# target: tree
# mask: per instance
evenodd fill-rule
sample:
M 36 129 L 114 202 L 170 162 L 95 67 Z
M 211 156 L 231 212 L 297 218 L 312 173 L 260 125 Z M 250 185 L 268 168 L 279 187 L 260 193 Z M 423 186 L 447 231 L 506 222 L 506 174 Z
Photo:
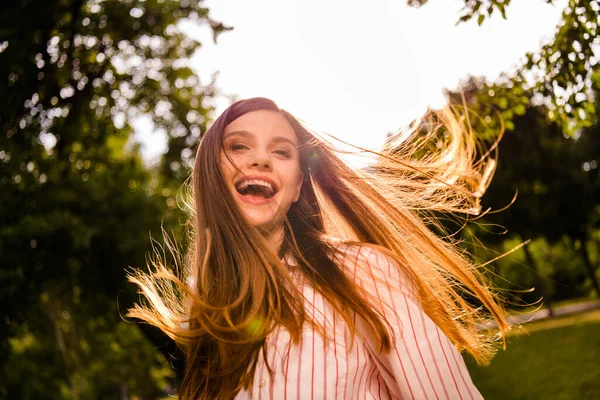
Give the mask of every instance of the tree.
M 544 170 L 528 168 L 528 164 L 513 160 L 498 168 L 498 176 L 514 167 L 516 171 L 509 183 L 520 188 L 521 207 L 513 205 L 505 215 L 513 226 L 518 225 L 517 231 L 528 232 L 538 237 L 543 236 L 555 242 L 560 234 L 566 234 L 580 251 L 595 291 L 600 295 L 593 265 L 587 249 L 589 234 L 593 227 L 588 221 L 597 220 L 597 172 L 590 172 L 597 163 L 597 155 L 588 151 L 596 148 L 598 116 L 597 98 L 600 85 L 600 75 L 597 71 L 598 62 L 597 51 L 600 40 L 600 0 L 569 0 L 556 31 L 555 37 L 537 52 L 526 54 L 521 66 L 513 73 L 505 73 L 494 83 L 472 80 L 463 86 L 475 84 L 476 90 L 467 90 L 468 103 L 485 120 L 474 120 L 474 129 L 486 137 L 493 137 L 503 130 L 524 130 L 521 134 L 504 137 L 502 147 L 510 147 L 512 142 L 524 141 L 523 146 L 509 150 L 513 159 L 522 155 L 533 166 L 540 159 Z M 497 11 L 505 19 L 511 0 L 464 0 L 464 5 L 457 23 L 464 23 L 475 18 L 480 26 Z M 429 0 L 408 0 L 409 6 L 418 7 L 425 5 Z M 555 167 L 566 161 L 573 163 L 570 168 Z M 502 179 L 497 177 L 492 187 L 509 188 L 498 184 Z M 570 142 L 560 138 L 564 134 L 573 138 Z M 520 207 L 528 213 L 517 216 Z M 529 174 L 533 169 L 537 172 L 535 178 Z M 545 230 L 535 232 L 540 226 L 544 226 Z M 526 254 L 532 262 L 531 254 L 525 249 Z M 563 192 L 576 194 L 568 197 Z M 554 0 L 544 0 L 551 5 Z M 588 171 L 581 170 L 587 164 Z M 527 122 L 537 121 L 533 126 Z
M 543 238 L 551 244 L 560 243 L 564 237 L 569 238 L 572 248 L 580 253 L 593 289 L 600 298 L 600 290 L 590 256 L 587 251 L 587 245 L 592 231 L 599 228 L 591 223 L 595 218 L 600 192 L 600 176 L 596 168 L 600 160 L 600 127 L 597 123 L 590 127 L 580 130 L 576 137 L 571 137 L 564 132 L 561 125 L 547 117 L 548 111 L 545 105 L 530 106 L 520 115 L 513 116 L 514 130 L 506 133 L 499 144 L 499 157 L 497 170 L 484 199 L 484 207 L 499 210 L 510 204 L 513 197 L 517 192 L 516 200 L 505 211 L 485 217 L 485 222 L 505 227 L 512 236 L 516 235 L 522 240 Z M 469 109 L 480 115 L 488 106 L 479 102 L 486 98 L 493 102 L 489 87 L 482 80 L 472 79 L 458 92 L 448 92 L 451 104 L 466 102 Z M 524 249 L 527 264 L 538 269 L 527 245 Z M 488 240 L 500 238 L 487 235 Z M 537 283 L 543 288 L 545 284 Z
M 579 129 L 593 125 L 596 119 L 595 96 L 598 79 L 594 74 L 599 62 L 598 50 L 600 43 L 600 0 L 569 0 L 552 41 L 543 45 L 539 52 L 526 54 L 521 66 L 514 74 L 505 74 L 489 88 L 496 94 L 496 100 L 489 103 L 491 107 L 502 118 L 496 118 L 490 123 L 492 130 L 503 124 L 510 130 L 513 125 L 513 116 L 522 113 L 524 107 L 536 100 L 543 100 L 547 106 L 547 112 L 550 119 L 557 121 L 565 132 L 573 136 Z M 457 23 L 464 23 L 475 18 L 480 26 L 497 11 L 505 19 L 511 0 L 464 0 L 464 6 Z M 425 5 L 429 0 L 408 0 L 409 6 L 418 7 Z M 542 0 L 552 5 L 555 0 Z M 496 116 L 495 112 L 486 115 Z
M 178 219 L 184 216 L 177 207 L 177 191 L 187 174 L 185 166 L 211 115 L 212 82 L 202 83 L 186 65 L 186 60 L 200 44 L 179 33 L 176 22 L 184 18 L 212 27 L 215 36 L 229 28 L 210 18 L 208 10 L 197 0 L 61 0 L 51 1 L 27 0 L 4 3 L 0 21 L 0 129 L 0 245 L 1 311 L 0 369 L 4 378 L 0 384 L 0 398 L 43 398 L 152 397 L 169 390 L 166 378 L 171 374 L 156 349 L 168 356 L 171 343 L 143 326 L 123 322 L 119 313 L 135 300 L 134 288 L 124 281 L 127 266 L 143 267 L 151 243 L 148 234 L 160 239 L 161 221 L 167 230 L 181 228 Z M 158 169 L 147 170 L 132 139 L 131 121 L 143 114 L 150 115 L 156 127 L 168 133 L 169 148 Z M 41 364 L 45 372 L 37 373 Z

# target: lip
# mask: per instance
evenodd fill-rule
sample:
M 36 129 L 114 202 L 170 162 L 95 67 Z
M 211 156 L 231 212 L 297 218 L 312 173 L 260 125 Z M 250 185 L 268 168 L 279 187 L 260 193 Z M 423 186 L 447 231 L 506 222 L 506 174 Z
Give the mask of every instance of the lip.
M 245 175 L 234 183 L 234 189 L 235 193 L 240 199 L 242 201 L 249 204 L 260 205 L 267 204 L 274 201 L 275 197 L 279 192 L 279 188 L 273 179 L 263 175 L 255 175 Z M 250 197 L 241 195 L 236 188 L 238 184 L 245 180 L 261 180 L 270 183 L 276 191 L 275 195 L 269 198 L 265 198 L 254 196 Z

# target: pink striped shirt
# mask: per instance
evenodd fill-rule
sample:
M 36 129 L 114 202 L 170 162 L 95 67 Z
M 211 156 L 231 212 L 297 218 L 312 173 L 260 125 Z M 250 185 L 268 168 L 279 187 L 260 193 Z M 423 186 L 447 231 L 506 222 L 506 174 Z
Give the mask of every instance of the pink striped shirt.
M 352 346 L 348 327 L 343 318 L 335 311 L 330 303 L 304 279 L 298 277 L 297 284 L 304 294 L 306 311 L 319 323 L 326 327 L 330 339 L 325 340 L 321 334 L 307 323 L 303 329 L 300 343 L 290 346 L 290 335 L 284 328 L 276 329 L 267 340 L 267 355 L 274 374 L 270 375 L 261 356 L 259 360 L 251 390 L 239 392 L 235 399 L 281 400 L 290 399 L 345 399 L 481 399 L 482 397 L 473 384 L 461 355 L 445 335 L 422 310 L 417 300 L 406 290 L 406 286 L 381 284 L 381 279 L 388 283 L 398 276 L 397 269 L 391 266 L 388 258 L 381 253 L 368 248 L 362 248 L 356 253 L 358 264 L 367 268 L 354 268 L 352 273 L 356 282 L 374 296 L 372 301 L 378 301 L 391 326 L 392 348 L 391 352 L 380 352 L 373 336 L 360 320 L 356 321 L 360 333 L 356 335 Z M 292 260 L 289 267 L 293 270 L 294 264 Z

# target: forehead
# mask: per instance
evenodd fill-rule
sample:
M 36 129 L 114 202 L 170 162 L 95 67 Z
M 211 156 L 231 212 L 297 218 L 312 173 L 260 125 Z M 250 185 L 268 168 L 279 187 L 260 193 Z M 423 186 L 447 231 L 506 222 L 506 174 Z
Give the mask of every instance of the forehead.
M 224 130 L 224 137 L 231 133 L 243 131 L 254 135 L 266 138 L 281 136 L 285 137 L 297 144 L 297 137 L 292 127 L 285 117 L 280 112 L 267 110 L 257 110 L 245 114 L 230 123 Z

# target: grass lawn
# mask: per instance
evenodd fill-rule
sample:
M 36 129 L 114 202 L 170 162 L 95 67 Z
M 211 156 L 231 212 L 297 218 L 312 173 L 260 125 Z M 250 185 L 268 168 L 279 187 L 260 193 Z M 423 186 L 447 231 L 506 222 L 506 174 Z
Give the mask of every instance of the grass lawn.
M 578 399 L 600 399 L 600 309 L 584 313 L 531 324 L 507 338 L 507 351 L 500 350 L 489 367 L 479 367 L 465 357 L 475 384 L 486 399 Z

